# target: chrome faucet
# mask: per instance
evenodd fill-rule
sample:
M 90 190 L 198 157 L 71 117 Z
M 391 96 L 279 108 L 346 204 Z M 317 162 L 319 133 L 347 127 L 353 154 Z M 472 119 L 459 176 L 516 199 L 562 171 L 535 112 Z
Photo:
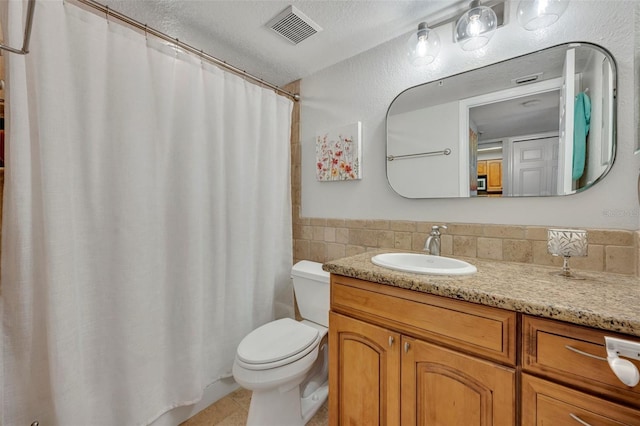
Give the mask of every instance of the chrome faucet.
M 447 229 L 447 225 L 434 225 L 425 243 L 424 249 L 428 254 L 436 256 L 440 255 L 441 240 L 440 237 L 441 236 L 440 229 Z

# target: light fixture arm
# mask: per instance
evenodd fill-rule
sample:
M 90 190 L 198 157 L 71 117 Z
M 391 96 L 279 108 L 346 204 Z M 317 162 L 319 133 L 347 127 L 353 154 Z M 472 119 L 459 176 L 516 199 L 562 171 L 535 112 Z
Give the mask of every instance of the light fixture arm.
M 426 37 L 428 34 L 427 23 L 425 22 L 421 22 L 418 26 L 418 31 L 417 35 L 419 38 L 422 37 Z
M 480 5 L 480 0 L 471 0 L 471 1 L 469 5 L 469 10 L 477 9 Z

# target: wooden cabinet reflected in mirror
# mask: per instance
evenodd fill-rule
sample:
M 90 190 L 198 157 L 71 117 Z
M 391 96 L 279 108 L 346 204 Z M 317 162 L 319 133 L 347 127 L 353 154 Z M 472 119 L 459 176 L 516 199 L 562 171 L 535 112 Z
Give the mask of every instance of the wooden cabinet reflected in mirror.
M 477 195 L 479 197 L 497 197 L 502 196 L 503 184 L 503 177 L 502 173 L 503 167 L 503 160 L 499 158 L 497 159 L 478 160 L 477 165 L 478 176 Z

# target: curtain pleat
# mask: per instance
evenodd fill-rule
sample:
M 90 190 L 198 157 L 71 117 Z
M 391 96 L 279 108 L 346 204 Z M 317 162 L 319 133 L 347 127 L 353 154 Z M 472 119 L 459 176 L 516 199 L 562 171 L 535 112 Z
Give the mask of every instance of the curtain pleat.
M 30 53 L 23 57 L 9 54 L 7 84 L 7 147 L 0 297 L 2 321 L 0 424 L 8 426 L 30 424 L 37 419 L 42 426 L 146 425 L 171 408 L 197 402 L 204 388 L 230 372 L 237 344 L 251 329 L 274 318 L 275 294 L 289 294 L 292 253 L 289 150 L 291 101 L 120 25 L 61 1 L 37 1 Z M 23 2 L 9 1 L 9 40 L 21 39 Z

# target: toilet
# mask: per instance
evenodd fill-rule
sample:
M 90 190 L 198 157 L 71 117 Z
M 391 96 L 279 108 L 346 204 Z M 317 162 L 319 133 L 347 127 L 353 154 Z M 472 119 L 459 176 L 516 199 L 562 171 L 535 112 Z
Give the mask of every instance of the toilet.
M 300 261 L 293 266 L 291 274 L 297 303 L 302 321 L 296 321 L 289 318 L 279 319 L 263 325 L 249 333 L 239 344 L 232 370 L 234 378 L 239 385 L 252 391 L 252 395 L 247 422 L 247 426 L 301 426 L 307 423 L 327 399 L 328 393 L 328 346 L 327 341 L 329 302 L 329 274 L 323 270 L 320 263 L 308 261 Z

